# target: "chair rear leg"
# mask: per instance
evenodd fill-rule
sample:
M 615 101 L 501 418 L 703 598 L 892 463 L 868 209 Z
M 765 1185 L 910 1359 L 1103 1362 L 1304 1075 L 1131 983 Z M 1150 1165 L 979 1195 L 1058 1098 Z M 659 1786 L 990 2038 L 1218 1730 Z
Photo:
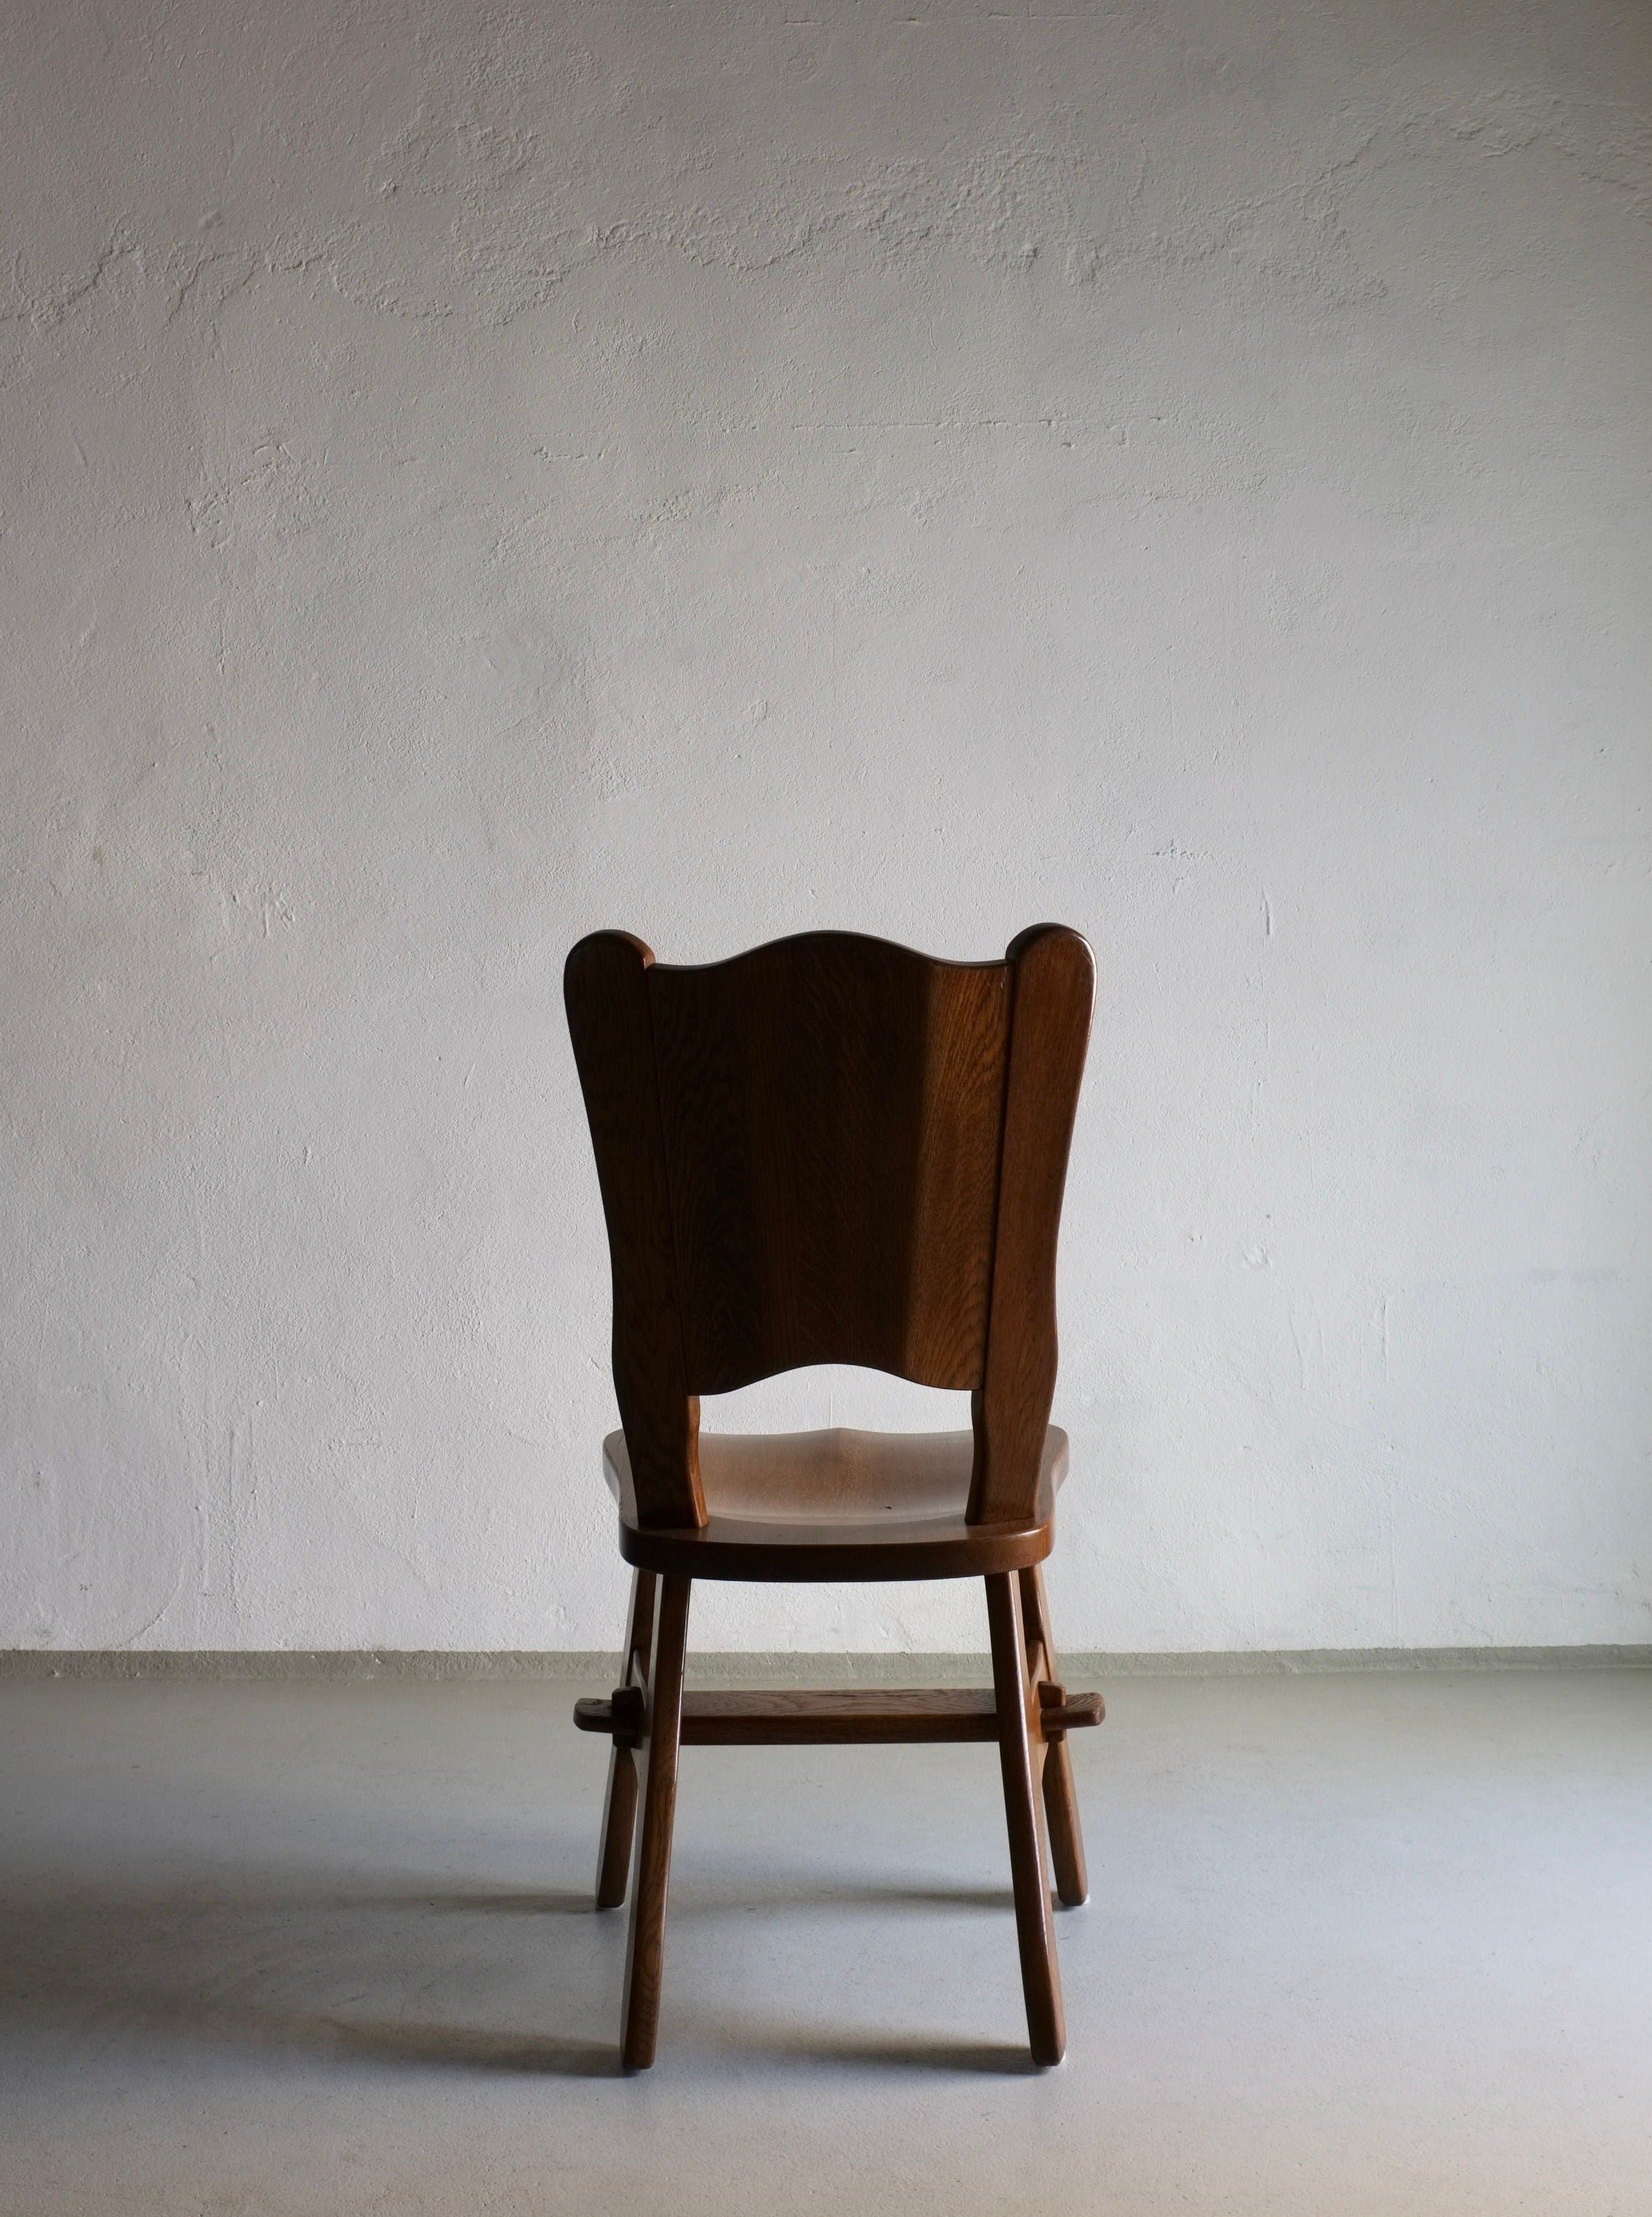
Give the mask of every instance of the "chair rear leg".
M 1065 1733 L 1046 1745 L 1043 1774 L 1043 1788 L 1057 1896 L 1063 1906 L 1080 1906 L 1087 1898 L 1087 1874 L 1071 1761 Z M 1059 1683 L 1060 1675 L 1040 1566 L 1035 1565 L 1019 1572 L 1029 1658 L 1035 1684 L 1040 1677 Z
M 631 1747 L 616 1742 L 612 1748 L 599 1852 L 597 1901 L 598 1910 L 616 1907 L 624 1901 L 631 1856 L 638 1793 L 637 1764 Z M 642 1686 L 646 1682 L 649 1665 L 657 1582 L 654 1573 L 637 1569 L 634 1577 L 627 1645 L 619 1680 L 622 1686 Z
M 1030 2045 L 1035 2061 L 1048 2066 L 1061 2061 L 1065 2044 L 1064 2015 L 1052 1924 L 1049 1886 L 1037 1792 L 1038 1758 L 1044 1750 L 1031 1718 L 1035 1690 L 1029 1677 L 1019 1582 L 1014 1572 L 985 1578 L 1018 1942 Z
M 641 1815 L 632 1877 L 633 1902 L 628 1936 L 622 2034 L 622 2057 L 626 2070 L 647 2069 L 654 2060 L 663 1968 L 665 1926 L 680 1740 L 683 1671 L 691 1580 L 670 1574 L 659 1579 L 647 1677 L 647 1719 L 641 1748 Z

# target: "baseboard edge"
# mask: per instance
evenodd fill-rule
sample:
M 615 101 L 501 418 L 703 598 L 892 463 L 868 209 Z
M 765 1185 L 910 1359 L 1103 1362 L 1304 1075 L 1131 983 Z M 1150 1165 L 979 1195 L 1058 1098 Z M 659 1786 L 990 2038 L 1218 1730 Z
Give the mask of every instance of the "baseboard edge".
M 0 1648 L 0 1680 L 424 1682 L 580 1681 L 601 1688 L 617 1675 L 616 1651 L 220 1650 Z M 1412 1673 L 1652 1669 L 1652 1644 L 1599 1643 L 1567 1646 L 1127 1652 L 1068 1650 L 1062 1657 L 1062 1675 L 1070 1683 L 1128 1677 L 1205 1677 L 1340 1673 Z M 689 1657 L 688 1682 L 701 1684 L 968 1684 L 991 1677 L 986 1653 L 898 1652 L 709 1652 Z

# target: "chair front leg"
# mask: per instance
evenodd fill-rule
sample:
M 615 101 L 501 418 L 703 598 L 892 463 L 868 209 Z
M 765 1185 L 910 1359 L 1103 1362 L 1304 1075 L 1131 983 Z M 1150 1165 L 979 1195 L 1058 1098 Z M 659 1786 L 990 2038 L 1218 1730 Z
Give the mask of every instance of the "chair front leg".
M 1049 1878 L 1037 1791 L 1037 1760 L 1043 1753 L 1042 1729 L 1035 1714 L 1036 1688 L 1030 1677 L 1018 1577 L 1014 1572 L 985 1578 L 1000 1751 L 1023 1983 L 1031 2050 L 1035 2061 L 1048 2066 L 1061 2061 L 1065 2044 L 1064 2015 L 1052 1924 Z
M 597 1896 L 597 1909 L 617 1907 L 625 1900 L 638 1794 L 638 1769 L 632 1748 L 616 1740 L 611 1753 L 600 1846 Z M 620 1683 L 622 1687 L 646 1685 L 651 1652 L 657 1582 L 654 1573 L 637 1569 L 634 1578 L 626 1652 L 622 1659 Z
M 680 1740 L 684 1663 L 691 1581 L 685 1576 L 666 1575 L 659 1581 L 647 1685 L 646 1717 L 641 1748 L 641 1815 L 632 1877 L 633 1904 L 628 1936 L 622 2035 L 622 2060 L 627 2071 L 647 2069 L 654 2060 L 663 1968 L 665 1926 Z
M 1087 1898 L 1087 1874 L 1071 1761 L 1065 1732 L 1046 1745 L 1043 1772 L 1043 1790 L 1058 1899 L 1065 1907 L 1081 1905 Z M 1059 1683 L 1060 1675 L 1040 1565 L 1035 1565 L 1019 1572 L 1029 1662 L 1035 1684 L 1041 1679 Z

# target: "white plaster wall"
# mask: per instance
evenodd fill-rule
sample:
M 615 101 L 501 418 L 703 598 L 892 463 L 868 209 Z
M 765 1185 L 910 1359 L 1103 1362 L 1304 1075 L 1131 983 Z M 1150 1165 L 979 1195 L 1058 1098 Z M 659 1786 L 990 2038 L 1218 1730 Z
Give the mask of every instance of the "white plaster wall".
M 6 8 L 0 83 L 0 1646 L 593 1647 L 616 1638 L 622 1586 L 596 1446 L 610 1417 L 605 1249 L 559 994 L 563 952 L 588 927 L 622 923 L 684 960 L 827 923 L 978 956 L 1043 916 L 1091 935 L 1104 981 L 1066 1219 L 1061 1416 L 1076 1436 L 1055 1585 L 1067 1645 L 1140 1648 L 1639 1640 L 1652 1637 L 1651 829 L 1652 11 L 1590 0 L 1179 0 L 1054 10 L 894 0 L 659 5 L 60 4 Z M 695 1637 L 708 1646 L 981 1646 L 970 1591 L 705 1592 Z M 879 1380 L 807 1376 L 752 1398 L 786 1423 L 919 1405 Z

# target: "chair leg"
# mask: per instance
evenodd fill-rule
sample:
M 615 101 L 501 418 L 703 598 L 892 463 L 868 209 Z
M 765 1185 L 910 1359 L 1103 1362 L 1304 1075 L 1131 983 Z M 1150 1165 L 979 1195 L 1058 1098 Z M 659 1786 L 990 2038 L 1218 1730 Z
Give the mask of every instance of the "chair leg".
M 641 1816 L 632 1876 L 632 1908 L 628 1945 L 622 2038 L 622 2061 L 628 2072 L 647 2068 L 654 2060 L 663 1968 L 665 1925 L 680 1740 L 683 1671 L 691 1580 L 685 1576 L 666 1575 L 659 1582 L 647 1678 L 647 1720 L 642 1745 Z
M 1047 1745 L 1043 1773 L 1043 1789 L 1058 1899 L 1065 1906 L 1080 1906 L 1087 1898 L 1087 1874 L 1071 1761 L 1065 1733 Z M 1040 1567 L 1035 1565 L 1019 1572 L 1030 1665 L 1035 1683 L 1041 1678 L 1059 1683 L 1060 1675 Z
M 985 1578 L 1019 1952 L 1031 2052 L 1036 2063 L 1050 2066 L 1061 2060 L 1065 2042 L 1064 2015 L 1053 1932 L 1049 1878 L 1037 1791 L 1037 1770 L 1043 1744 L 1030 1720 L 1035 1691 L 1029 1677 L 1020 1586 L 1016 1572 L 1004 1572 Z
M 637 1766 L 632 1748 L 615 1743 L 611 1753 L 599 1855 L 597 1899 L 597 1909 L 615 1908 L 624 1902 L 632 1851 L 638 1788 Z M 648 1672 L 657 1582 L 653 1572 L 639 1570 L 634 1572 L 626 1652 L 622 1661 L 621 1686 L 644 1685 Z

